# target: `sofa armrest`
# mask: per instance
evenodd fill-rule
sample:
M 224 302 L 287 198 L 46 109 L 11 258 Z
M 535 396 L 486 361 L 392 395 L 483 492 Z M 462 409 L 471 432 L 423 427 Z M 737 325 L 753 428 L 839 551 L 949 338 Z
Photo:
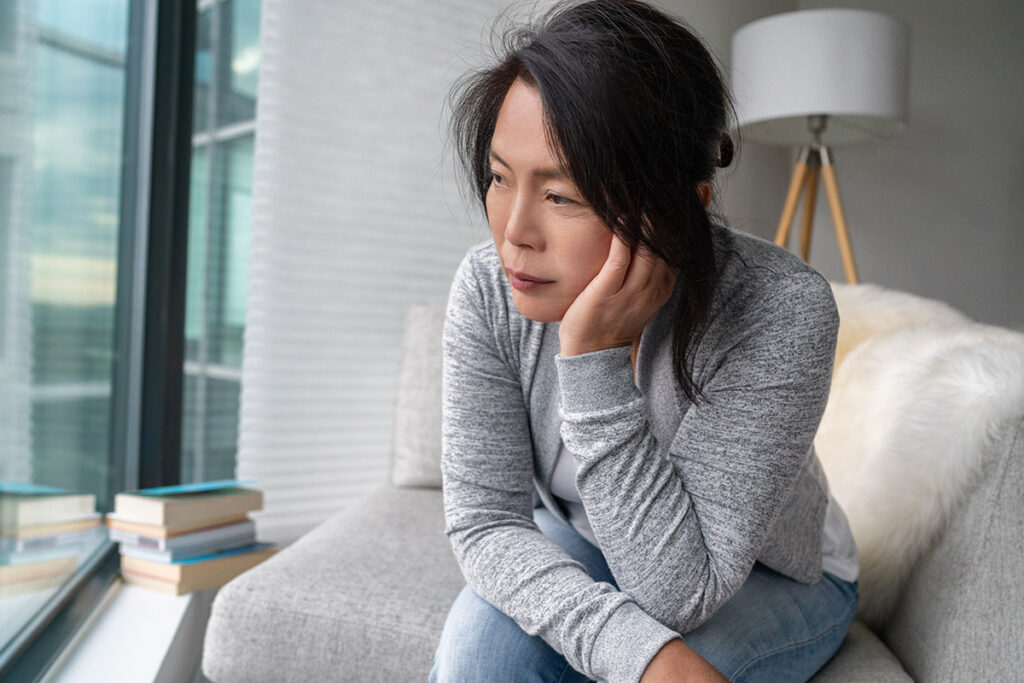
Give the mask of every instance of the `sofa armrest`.
M 1020 549 L 1024 546 L 1024 495 L 1024 418 L 1002 430 L 993 444 L 994 451 L 982 474 L 977 487 L 953 517 L 936 544 L 917 563 L 885 628 L 879 634 L 916 680 L 1018 680 L 1024 649 L 1019 632 L 1024 619 L 1024 602 L 1021 597 Z

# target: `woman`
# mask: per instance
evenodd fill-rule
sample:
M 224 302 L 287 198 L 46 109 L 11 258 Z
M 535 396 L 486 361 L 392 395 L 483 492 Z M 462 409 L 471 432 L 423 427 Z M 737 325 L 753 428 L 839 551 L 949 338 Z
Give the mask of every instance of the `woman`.
M 601 0 L 554 7 L 535 29 L 516 29 L 495 67 L 476 73 L 456 90 L 453 129 L 469 178 L 486 211 L 494 241 L 470 249 L 453 282 L 445 326 L 443 482 L 447 533 L 468 584 L 449 612 L 430 678 L 437 681 L 572 681 L 807 680 L 836 652 L 856 611 L 856 553 L 844 516 L 831 496 L 811 445 L 829 390 L 838 319 L 829 284 L 801 261 L 769 243 L 711 223 L 708 213 L 714 170 L 730 163 L 733 145 L 725 133 L 728 99 L 707 49 L 683 26 L 641 2 Z

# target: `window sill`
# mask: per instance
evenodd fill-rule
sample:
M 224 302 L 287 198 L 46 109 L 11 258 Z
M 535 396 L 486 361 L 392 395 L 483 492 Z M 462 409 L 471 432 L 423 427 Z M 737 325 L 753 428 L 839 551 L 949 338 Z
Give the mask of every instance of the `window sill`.
M 48 683 L 71 683 L 84 680 L 102 680 L 108 683 L 127 683 L 176 681 L 192 681 L 198 673 L 205 627 L 215 590 L 199 592 L 182 596 L 171 596 L 124 584 L 118 577 L 95 615 L 82 629 L 80 633 L 44 679 Z

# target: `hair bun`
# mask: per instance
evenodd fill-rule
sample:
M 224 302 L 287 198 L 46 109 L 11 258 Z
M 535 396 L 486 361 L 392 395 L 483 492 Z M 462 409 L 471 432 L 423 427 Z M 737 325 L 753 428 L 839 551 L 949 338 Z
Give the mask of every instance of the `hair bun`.
M 734 154 L 734 144 L 731 137 L 728 133 L 724 133 L 720 142 L 719 149 L 719 156 L 717 162 L 717 166 L 721 168 L 728 167 L 732 162 Z

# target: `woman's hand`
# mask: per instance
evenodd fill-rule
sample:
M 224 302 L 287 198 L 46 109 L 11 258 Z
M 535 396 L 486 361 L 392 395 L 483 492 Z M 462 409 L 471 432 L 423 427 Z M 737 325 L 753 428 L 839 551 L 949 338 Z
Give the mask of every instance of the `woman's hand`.
M 687 683 L 692 682 L 727 683 L 727 679 L 700 655 L 677 637 L 665 644 L 648 665 L 640 679 L 640 683 Z
M 632 344 L 639 338 L 644 327 L 671 295 L 676 275 L 666 263 L 642 246 L 632 255 L 628 247 L 617 235 L 613 235 L 608 256 L 600 271 L 569 307 L 561 320 L 560 333 L 561 356 L 565 357 Z

